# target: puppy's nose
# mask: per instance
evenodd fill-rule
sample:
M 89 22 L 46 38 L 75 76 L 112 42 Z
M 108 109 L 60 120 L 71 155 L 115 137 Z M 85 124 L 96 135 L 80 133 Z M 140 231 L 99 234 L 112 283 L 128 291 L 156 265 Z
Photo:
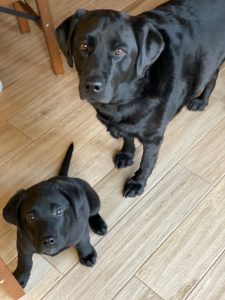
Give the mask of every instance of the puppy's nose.
M 54 245 L 56 241 L 54 237 L 47 237 L 42 240 L 42 245 L 45 246 L 49 246 Z
M 84 89 L 89 92 L 98 93 L 100 93 L 102 91 L 103 87 L 103 81 L 100 79 L 87 79 L 84 84 Z

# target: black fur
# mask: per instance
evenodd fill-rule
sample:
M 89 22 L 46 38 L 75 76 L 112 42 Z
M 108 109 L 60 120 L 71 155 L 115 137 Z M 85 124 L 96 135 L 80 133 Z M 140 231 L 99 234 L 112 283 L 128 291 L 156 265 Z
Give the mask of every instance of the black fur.
M 225 59 L 225 0 L 174 0 L 166 3 L 151 11 L 143 13 L 135 17 L 111 10 L 79 11 L 74 15 L 64 21 L 57 29 L 57 38 L 60 46 L 69 61 L 75 63 L 80 79 L 79 89 L 81 98 L 90 102 L 96 110 L 98 119 L 102 122 L 113 137 L 118 138 L 122 137 L 124 141 L 123 149 L 114 159 L 116 167 L 120 168 L 132 165 L 135 151 L 134 138 L 138 139 L 142 144 L 144 149 L 140 167 L 135 174 L 125 185 L 123 195 L 132 197 L 142 193 L 156 162 L 159 150 L 167 124 L 184 106 L 193 111 L 202 110 L 207 106 L 210 95 L 215 85 L 219 68 Z
M 90 243 L 88 223 L 96 234 L 103 235 L 107 232 L 107 226 L 105 222 L 99 214 L 100 204 L 100 200 L 97 194 L 88 183 L 80 179 L 67 177 L 69 166 L 73 151 L 73 144 L 71 144 L 67 152 L 59 172 L 60 176 L 51 178 L 27 189 L 17 192 L 9 201 L 3 210 L 3 215 L 6 221 L 17 226 L 17 239 L 18 261 L 14 275 L 23 288 L 25 287 L 29 278 L 32 267 L 32 259 L 33 253 L 47 254 L 52 256 L 71 246 L 76 246 L 80 258 L 80 262 L 88 266 L 93 266 L 96 261 L 97 253 Z

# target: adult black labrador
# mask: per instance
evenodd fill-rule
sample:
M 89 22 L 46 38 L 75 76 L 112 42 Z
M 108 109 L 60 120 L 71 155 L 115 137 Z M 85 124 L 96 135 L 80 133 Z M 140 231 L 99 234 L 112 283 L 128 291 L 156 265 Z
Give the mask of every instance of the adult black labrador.
M 88 183 L 80 179 L 67 177 L 70 162 L 73 150 L 73 144 L 71 144 L 68 150 L 59 172 L 59 176 L 51 178 L 35 185 L 26 190 L 22 190 L 16 193 L 9 201 L 3 210 L 3 215 L 6 221 L 17 226 L 17 239 L 18 261 L 14 275 L 23 288 L 25 287 L 30 276 L 32 265 L 32 259 L 33 253 L 38 253 L 53 256 L 67 248 L 76 245 L 81 263 L 87 266 L 93 266 L 96 261 L 97 254 L 90 242 L 88 227 L 88 223 L 94 232 L 99 235 L 104 235 L 107 230 L 107 226 L 105 222 L 99 214 L 100 202 L 98 195 Z
M 138 139 L 143 145 L 143 154 L 140 167 L 135 174 L 125 185 L 123 195 L 132 197 L 142 193 L 156 162 L 159 150 L 167 124 L 180 110 L 184 106 L 193 111 L 203 110 L 207 106 L 209 97 L 215 85 L 220 65 L 225 61 L 225 0 L 174 0 L 166 3 L 151 11 L 143 13 L 137 16 L 132 16 L 111 10 L 99 10 L 91 11 L 79 10 L 72 16 L 66 19 L 57 29 L 57 37 L 59 44 L 71 68 L 75 64 L 80 80 L 79 89 L 81 99 L 86 99 L 96 110 L 98 119 L 104 124 L 113 137 L 117 138 L 122 137 L 124 143 L 120 153 L 114 159 L 116 168 L 130 166 L 133 162 L 135 150 L 134 138 Z

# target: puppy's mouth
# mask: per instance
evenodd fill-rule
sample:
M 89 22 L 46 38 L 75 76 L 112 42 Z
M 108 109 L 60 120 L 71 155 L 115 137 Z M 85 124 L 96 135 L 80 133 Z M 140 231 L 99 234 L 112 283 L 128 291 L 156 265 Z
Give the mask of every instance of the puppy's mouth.
M 54 256 L 66 249 L 69 247 L 65 246 L 60 248 L 59 247 L 55 248 L 57 247 L 51 248 L 47 248 L 43 249 L 43 248 L 38 251 L 39 254 L 42 254 L 50 256 Z
M 57 249 L 44 249 L 46 250 L 41 250 L 40 253 L 41 254 L 52 256 L 55 256 L 56 255 L 64 249 L 59 249 L 61 250 Z
M 59 244 L 55 239 L 54 244 L 52 244 L 46 243 L 42 241 L 40 243 L 36 244 L 36 249 L 37 253 L 52 256 L 56 255 L 64 249 L 65 249 L 65 245 L 59 245 Z

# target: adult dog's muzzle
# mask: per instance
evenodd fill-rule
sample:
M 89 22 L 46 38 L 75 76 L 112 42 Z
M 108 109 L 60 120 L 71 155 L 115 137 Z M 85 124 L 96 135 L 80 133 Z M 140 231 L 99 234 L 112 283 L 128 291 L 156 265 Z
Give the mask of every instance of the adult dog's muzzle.
M 106 93 L 106 82 L 104 78 L 91 76 L 93 77 L 88 77 L 80 81 L 79 92 L 80 90 L 80 97 L 82 100 L 86 100 L 91 103 L 109 103 L 111 98 L 112 97 L 107 96 Z

